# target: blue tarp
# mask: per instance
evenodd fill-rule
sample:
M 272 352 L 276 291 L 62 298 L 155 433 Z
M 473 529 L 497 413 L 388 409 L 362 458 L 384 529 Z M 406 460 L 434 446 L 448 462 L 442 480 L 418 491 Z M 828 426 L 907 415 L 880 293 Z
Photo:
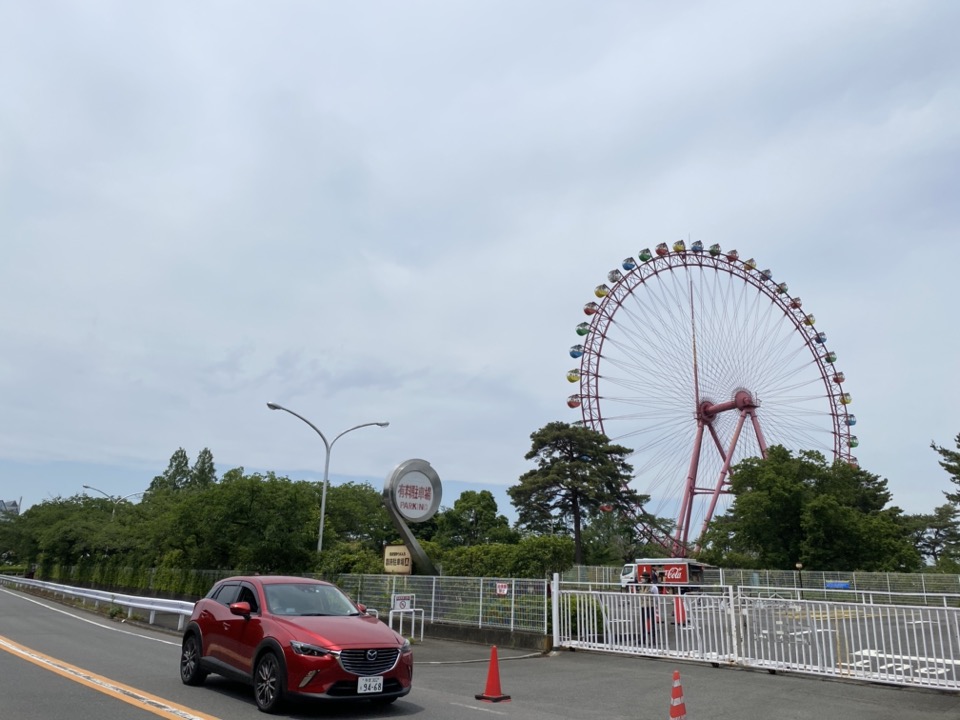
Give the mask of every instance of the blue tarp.
M 824 585 L 826 589 L 850 589 L 850 581 L 825 581 Z

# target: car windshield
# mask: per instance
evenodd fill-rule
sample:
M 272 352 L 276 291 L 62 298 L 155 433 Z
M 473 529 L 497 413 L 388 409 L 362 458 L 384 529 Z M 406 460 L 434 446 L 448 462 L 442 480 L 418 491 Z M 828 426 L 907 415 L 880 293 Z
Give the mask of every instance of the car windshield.
M 265 584 L 264 590 L 268 607 L 271 613 L 276 615 L 299 616 L 343 616 L 359 614 L 358 608 L 335 586 L 304 583 L 291 583 L 289 584 Z

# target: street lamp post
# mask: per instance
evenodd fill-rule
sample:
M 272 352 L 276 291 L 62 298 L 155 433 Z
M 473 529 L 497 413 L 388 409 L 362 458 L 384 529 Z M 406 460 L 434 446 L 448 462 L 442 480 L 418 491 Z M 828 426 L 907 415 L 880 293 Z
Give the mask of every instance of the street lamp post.
M 347 429 L 336 436 L 332 441 L 328 441 L 325 435 L 312 423 L 304 417 L 293 411 L 276 403 L 268 402 L 267 407 L 272 410 L 282 410 L 298 418 L 314 430 L 321 438 L 325 447 L 325 459 L 321 500 L 320 516 L 317 547 L 317 553 L 321 554 L 324 526 L 326 497 L 328 482 L 330 455 L 334 443 L 342 436 L 354 430 L 370 426 L 387 427 L 390 422 L 372 422 L 360 424 Z
M 802 562 L 797 562 L 795 565 L 798 573 L 799 593 L 800 600 L 802 598 L 803 593 L 803 589 L 802 570 L 803 566 Z
M 122 501 L 138 495 L 142 495 L 145 491 L 136 492 L 122 497 L 115 497 L 95 487 L 85 484 L 81 487 L 88 490 L 92 490 L 105 496 L 113 502 L 113 507 L 111 515 L 111 521 L 113 521 L 115 517 L 116 506 Z

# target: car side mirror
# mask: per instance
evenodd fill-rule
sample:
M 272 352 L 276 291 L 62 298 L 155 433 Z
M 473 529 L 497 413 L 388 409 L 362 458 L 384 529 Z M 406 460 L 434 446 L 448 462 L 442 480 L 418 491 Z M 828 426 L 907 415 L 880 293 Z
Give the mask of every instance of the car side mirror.
M 367 610 L 366 606 L 360 603 L 356 603 L 357 608 L 361 614 L 366 614 Z
M 249 602 L 241 601 L 229 605 L 229 609 L 232 614 L 247 617 L 251 616 L 251 608 Z

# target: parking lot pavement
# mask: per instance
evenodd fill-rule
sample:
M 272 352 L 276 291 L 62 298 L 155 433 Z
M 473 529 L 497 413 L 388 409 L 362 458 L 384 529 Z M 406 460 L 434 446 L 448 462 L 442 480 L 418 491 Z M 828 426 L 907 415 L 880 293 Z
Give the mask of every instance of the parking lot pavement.
M 422 641 L 417 640 L 414 644 L 414 658 L 415 664 L 427 665 L 487 663 L 491 660 L 493 646 L 466 642 L 437 639 L 427 637 Z M 508 648 L 497 648 L 497 656 L 500 662 L 541 657 L 542 653 L 534 652 L 529 650 Z
M 496 714 L 508 714 L 516 720 L 578 720 L 585 717 L 602 717 L 606 720 L 657 720 L 668 716 L 674 670 L 680 673 L 687 716 L 715 720 L 802 720 L 827 717 L 839 720 L 955 720 L 960 717 L 960 694 L 860 682 L 831 680 L 798 674 L 770 674 L 765 671 L 678 661 L 670 659 L 560 649 L 544 654 L 510 647 L 497 647 L 497 667 L 502 693 L 512 697 L 509 706 L 477 702 L 475 695 L 485 692 L 492 660 L 492 645 L 428 638 L 414 642 L 415 682 L 408 702 L 415 703 L 426 697 L 432 706 L 459 712 L 470 707 Z M 179 636 L 173 617 L 172 627 L 142 626 Z
M 490 711 L 520 719 L 570 720 L 587 717 L 602 717 L 606 720 L 628 719 L 655 720 L 668 717 L 674 670 L 679 672 L 687 717 L 740 720 L 799 720 L 825 717 L 844 720 L 955 720 L 960 716 L 960 694 L 902 688 L 885 685 L 832 680 L 797 674 L 773 674 L 763 671 L 647 657 L 628 657 L 596 652 L 558 650 L 543 654 L 508 648 L 497 648 L 498 672 L 502 693 L 511 696 L 510 706 L 477 703 L 474 695 L 485 692 L 491 660 L 491 646 L 426 638 L 414 645 L 415 687 L 410 699 L 442 691 L 444 700 L 455 706 L 484 706 Z

